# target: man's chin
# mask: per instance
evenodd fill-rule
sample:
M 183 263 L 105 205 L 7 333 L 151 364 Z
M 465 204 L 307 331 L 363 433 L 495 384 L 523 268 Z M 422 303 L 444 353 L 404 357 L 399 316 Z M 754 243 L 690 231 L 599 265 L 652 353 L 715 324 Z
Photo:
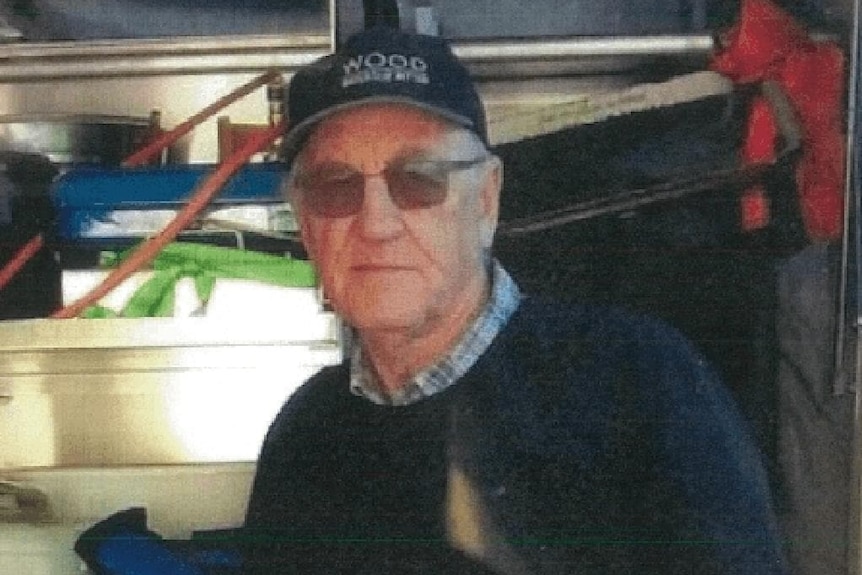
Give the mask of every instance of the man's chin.
M 402 305 L 398 305 L 399 302 L 390 300 L 386 303 L 381 303 L 377 309 L 372 309 L 367 313 L 358 313 L 346 318 L 350 325 L 362 332 L 373 333 L 402 333 L 406 335 L 420 335 L 428 330 L 428 315 L 418 308 L 415 301 L 406 302 Z
M 351 322 L 352 326 L 361 331 L 370 333 L 375 332 L 383 333 L 386 332 L 401 332 L 408 333 L 416 331 L 421 324 L 416 318 L 409 315 L 385 314 L 387 315 L 378 315 L 372 318 L 364 318 L 360 317 Z

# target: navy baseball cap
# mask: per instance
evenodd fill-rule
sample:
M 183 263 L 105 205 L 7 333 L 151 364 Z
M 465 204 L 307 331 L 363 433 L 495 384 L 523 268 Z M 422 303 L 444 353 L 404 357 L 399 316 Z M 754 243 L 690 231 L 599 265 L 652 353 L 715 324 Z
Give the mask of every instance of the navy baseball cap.
M 487 146 L 488 142 L 485 114 L 481 101 L 468 71 L 452 52 L 448 43 L 439 37 L 406 33 L 392 28 L 379 26 L 352 35 L 336 53 L 319 59 L 296 72 L 290 83 L 288 93 L 288 126 L 283 145 L 284 159 L 289 162 L 297 154 L 314 125 L 335 112 L 364 104 L 378 102 L 407 104 L 423 109 L 475 132 Z

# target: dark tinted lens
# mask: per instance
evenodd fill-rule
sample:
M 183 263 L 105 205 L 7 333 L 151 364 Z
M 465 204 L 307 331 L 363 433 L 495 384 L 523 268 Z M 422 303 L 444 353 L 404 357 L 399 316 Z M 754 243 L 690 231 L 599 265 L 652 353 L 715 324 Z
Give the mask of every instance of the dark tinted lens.
M 429 166 L 396 166 L 389 167 L 385 172 L 385 176 L 393 202 L 401 209 L 421 209 L 440 204 L 445 200 L 448 188 L 448 174 L 439 170 L 429 169 Z
M 303 191 L 303 205 L 307 206 L 310 211 L 325 217 L 345 217 L 358 211 L 361 207 L 364 190 L 364 176 L 357 172 L 346 170 L 333 170 L 323 169 L 300 176 L 298 184 Z

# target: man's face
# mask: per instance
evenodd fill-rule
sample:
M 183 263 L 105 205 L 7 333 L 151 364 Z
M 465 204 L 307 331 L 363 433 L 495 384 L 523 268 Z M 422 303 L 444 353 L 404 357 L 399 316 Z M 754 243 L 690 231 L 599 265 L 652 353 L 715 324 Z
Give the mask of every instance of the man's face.
M 448 173 L 446 193 L 441 202 L 427 207 L 400 208 L 391 195 L 383 170 L 418 162 L 429 166 L 440 160 L 475 160 L 488 154 L 471 136 L 433 115 L 412 107 L 386 104 L 370 104 L 335 114 L 322 121 L 309 137 L 297 161 L 299 173 L 293 194 L 303 240 L 319 271 L 323 286 L 335 310 L 359 330 L 404 330 L 418 336 L 446 322 L 447 316 L 463 302 L 479 299 L 486 283 L 482 247 L 488 247 L 496 225 L 500 180 L 499 165 L 491 160 Z M 333 172 L 363 173 L 364 195 L 354 214 L 323 215 L 308 207 L 310 191 L 303 189 L 303 175 Z

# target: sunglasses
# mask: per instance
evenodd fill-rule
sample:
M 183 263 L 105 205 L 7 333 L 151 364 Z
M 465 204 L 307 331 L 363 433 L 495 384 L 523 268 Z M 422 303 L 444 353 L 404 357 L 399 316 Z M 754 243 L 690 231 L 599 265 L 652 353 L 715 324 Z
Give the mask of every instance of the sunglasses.
M 447 197 L 451 173 L 469 169 L 488 160 L 489 156 L 470 159 L 453 159 L 443 160 L 409 159 L 397 161 L 378 173 L 366 174 L 342 164 L 325 164 L 307 171 L 299 171 L 295 182 L 297 187 L 302 193 L 302 207 L 319 216 L 332 218 L 345 217 L 357 213 L 363 205 L 366 178 L 379 175 L 385 180 L 392 201 L 401 210 L 418 210 L 441 204 Z

